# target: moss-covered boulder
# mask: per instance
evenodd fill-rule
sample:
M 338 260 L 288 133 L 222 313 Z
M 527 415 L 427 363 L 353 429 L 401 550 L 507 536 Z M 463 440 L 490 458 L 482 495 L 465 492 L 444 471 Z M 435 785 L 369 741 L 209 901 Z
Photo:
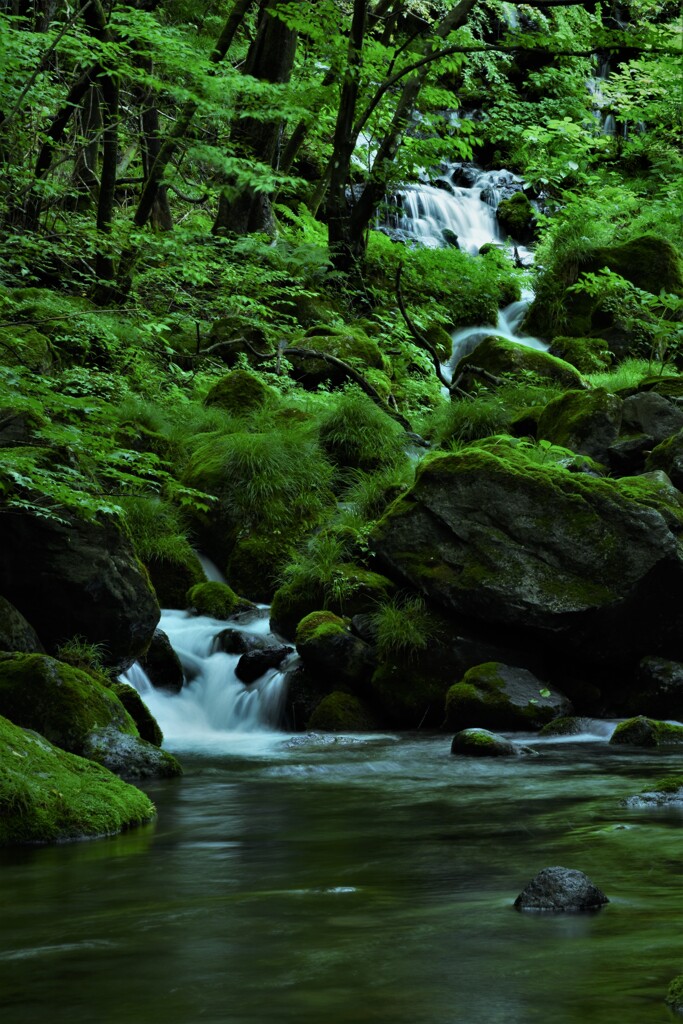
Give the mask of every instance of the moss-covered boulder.
M 623 404 L 623 431 L 635 434 L 645 434 L 651 436 L 655 445 L 679 433 L 683 428 L 683 411 L 667 397 L 654 391 L 644 391 L 626 398 Z
M 77 635 L 89 643 L 102 645 L 105 664 L 118 671 L 123 671 L 147 648 L 160 615 L 157 599 L 146 572 L 136 556 L 127 537 L 113 518 L 103 516 L 92 520 L 61 507 L 60 518 L 43 518 L 19 512 L 3 516 L 2 543 L 0 547 L 0 592 L 30 621 L 48 652 L 55 653 L 61 643 Z
M 324 587 L 313 580 L 302 579 L 283 584 L 275 593 L 271 607 L 271 629 L 288 639 L 294 639 L 297 626 L 301 620 L 311 612 L 324 608 L 337 614 L 350 617 L 361 612 L 374 610 L 377 604 L 390 598 L 396 586 L 384 576 L 350 563 L 341 563 L 338 567 L 339 592 L 344 593 L 343 599 L 338 599 L 334 593 L 326 594 Z
M 17 366 L 24 366 L 36 373 L 44 373 L 49 369 L 53 361 L 52 350 L 48 338 L 33 327 L 26 325 L 18 325 L 11 327 L 0 327 L 0 358 L 4 365 Z
M 0 596 L 0 651 L 31 653 L 45 653 L 36 632 L 19 611 L 8 601 Z
M 612 481 L 535 464 L 520 447 L 481 442 L 457 453 L 432 456 L 421 464 L 413 488 L 389 508 L 369 538 L 381 567 L 400 584 L 410 586 L 446 612 L 498 628 L 513 627 L 507 638 L 526 652 L 539 649 L 556 658 L 587 664 L 616 664 L 642 657 L 642 650 L 676 660 L 683 656 L 683 570 L 678 539 L 683 529 L 682 510 L 646 482 L 640 490 Z M 527 656 L 516 664 L 529 664 Z
M 456 755 L 472 757 L 517 757 L 526 753 L 535 753 L 531 748 L 513 743 L 502 736 L 483 728 L 468 728 L 458 732 L 453 738 L 450 751 L 452 755 Z
M 672 724 L 643 716 L 638 716 L 619 723 L 610 740 L 610 744 L 627 746 L 650 747 L 683 746 L 683 726 Z
M 334 732 L 366 732 L 376 730 L 377 722 L 371 710 L 367 704 L 356 696 L 344 692 L 334 691 L 326 696 L 317 706 L 308 720 L 307 727 L 311 731 Z
M 592 722 L 591 719 L 574 716 L 556 718 L 541 728 L 539 736 L 548 738 L 555 737 L 569 737 L 581 735 L 591 731 Z
M 276 392 L 262 381 L 256 374 L 242 368 L 237 367 L 214 384 L 207 394 L 204 400 L 204 405 L 218 407 L 233 416 L 246 416 L 270 402 L 274 402 L 277 397 Z
M 163 741 L 163 733 L 156 720 L 136 689 L 132 686 L 122 682 L 116 682 L 111 684 L 111 689 L 133 720 L 139 733 L 140 738 L 159 748 Z
M 158 600 L 161 607 L 169 609 L 184 609 L 186 605 L 186 594 L 191 588 L 206 581 L 206 576 L 198 556 L 184 537 L 168 535 L 156 538 L 153 551 L 143 558 Z
M 340 360 L 361 372 L 368 368 L 385 372 L 390 365 L 377 343 L 359 326 L 337 328 L 321 325 L 309 329 L 304 336 L 289 347 L 308 352 L 319 352 Z M 321 384 L 328 384 L 333 387 L 342 387 L 348 380 L 348 375 L 343 368 L 329 362 L 294 352 L 286 356 L 292 367 L 292 376 L 307 389 L 315 389 Z
M 605 302 L 606 296 L 566 291 L 585 273 L 596 273 L 605 268 L 617 273 L 636 286 L 657 296 L 661 289 L 678 295 L 683 294 L 683 276 L 679 257 L 675 246 L 666 239 L 652 235 L 644 235 L 619 245 L 595 248 L 563 268 L 554 267 L 541 275 L 536 285 L 536 296 L 525 321 L 524 330 L 542 337 L 552 337 L 559 333 L 573 337 L 600 336 L 609 341 L 611 349 L 620 357 L 626 354 L 629 348 L 637 339 L 621 319 L 612 302 Z
M 683 489 L 683 431 L 679 431 L 653 448 L 646 460 L 645 465 L 647 470 L 660 470 L 666 473 L 674 485 L 679 489 Z
M 668 988 L 665 1001 L 670 1010 L 678 1016 L 683 1016 L 683 973 L 674 978 L 671 982 Z
M 623 401 L 603 388 L 596 388 L 590 391 L 569 391 L 547 404 L 538 421 L 537 437 L 588 456 L 602 463 L 608 461 L 608 449 L 617 440 L 621 426 Z
M 239 596 L 226 584 L 213 581 L 198 584 L 190 589 L 187 594 L 187 605 L 195 610 L 198 614 L 208 616 L 220 620 L 227 620 L 232 616 L 254 608 L 253 603 Z
M 536 216 L 534 208 L 526 195 L 521 191 L 501 200 L 496 211 L 496 217 L 503 232 L 524 245 L 531 243 L 536 238 Z
M 364 690 L 376 665 L 376 659 L 373 649 L 361 639 L 353 634 L 342 619 L 328 611 L 317 611 L 306 616 L 298 625 L 295 636 L 296 646 L 303 663 L 311 672 L 317 672 L 338 683 L 343 683 L 354 689 Z
M 549 350 L 550 354 L 572 365 L 582 374 L 586 374 L 603 371 L 611 366 L 613 361 L 613 356 L 606 341 L 600 338 L 575 338 L 564 336 L 557 336 L 552 340 Z
M 28 732 L 0 716 L 0 846 L 59 842 L 111 835 L 152 820 L 155 814 L 154 806 L 146 795 L 134 787 L 125 783 L 99 765 L 61 750 L 36 733 Z
M 212 348 L 212 353 L 229 366 L 234 366 L 243 353 L 248 359 L 254 355 L 254 351 L 261 352 L 269 351 L 265 330 L 251 317 L 234 314 L 219 318 L 212 323 L 206 343 L 202 345 L 203 349 Z M 171 337 L 171 342 L 181 353 L 192 354 L 196 351 L 196 338 L 191 335 Z
M 494 662 L 490 662 L 472 667 L 460 681 L 449 689 L 446 698 L 446 723 L 449 728 L 463 729 L 473 726 L 495 729 L 512 730 L 537 730 L 555 718 L 571 714 L 572 706 L 564 695 L 550 688 L 527 670 Z
M 583 387 L 583 381 L 577 370 L 569 364 L 544 351 L 491 335 L 483 341 L 457 364 L 454 373 L 455 378 L 468 362 L 496 376 L 522 376 L 527 378 L 531 375 L 542 380 L 552 381 L 567 389 L 579 389 Z
M 114 692 L 109 688 L 107 679 L 73 667 L 48 656 L 37 654 L 0 654 L 0 714 L 22 727 L 35 730 L 43 735 L 52 743 L 72 753 L 81 754 L 88 735 L 95 729 L 111 726 L 123 733 L 136 736 L 137 730 L 134 722 Z

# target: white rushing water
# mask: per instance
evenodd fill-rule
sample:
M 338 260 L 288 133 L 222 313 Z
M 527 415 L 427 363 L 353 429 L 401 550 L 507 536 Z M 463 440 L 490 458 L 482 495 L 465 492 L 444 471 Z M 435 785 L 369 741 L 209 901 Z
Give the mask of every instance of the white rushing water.
M 451 357 L 447 366 L 443 368 L 445 373 L 452 373 L 459 360 L 473 351 L 485 338 L 493 336 L 541 351 L 548 351 L 549 345 L 544 341 L 535 337 L 518 333 L 520 327 L 533 296 L 532 290 L 524 290 L 521 299 L 500 310 L 496 324 L 462 328 L 453 332 L 452 337 L 453 344 Z
M 174 749 L 207 750 L 247 747 L 251 753 L 268 747 L 274 738 L 282 740 L 282 734 L 275 731 L 280 720 L 286 689 L 285 671 L 270 668 L 254 684 L 246 685 L 234 674 L 240 654 L 227 654 L 216 648 L 215 637 L 228 627 L 260 638 L 269 635 L 268 609 L 260 609 L 250 621 L 227 622 L 176 610 L 163 611 L 159 626 L 167 635 L 181 662 L 186 680 L 180 694 L 175 694 L 156 688 L 139 665 L 134 665 L 121 679 L 137 689 L 162 729 L 166 743 Z

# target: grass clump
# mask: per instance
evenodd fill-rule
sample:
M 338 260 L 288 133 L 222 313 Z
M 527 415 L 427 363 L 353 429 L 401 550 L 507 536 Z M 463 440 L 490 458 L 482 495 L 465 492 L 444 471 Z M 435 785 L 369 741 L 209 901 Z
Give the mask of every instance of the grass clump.
M 372 617 L 375 630 L 377 647 L 380 657 L 387 658 L 402 656 L 410 657 L 427 648 L 435 637 L 435 630 L 424 601 L 421 597 L 410 595 L 397 595 L 391 599 L 382 603 Z
M 84 636 L 78 634 L 58 645 L 56 655 L 58 660 L 72 666 L 86 671 L 91 670 L 98 672 L 105 672 L 104 659 L 106 649 L 104 644 L 88 642 Z
M 397 462 L 403 454 L 404 431 L 399 424 L 385 413 L 365 394 L 354 386 L 349 386 L 334 397 L 329 410 L 323 415 L 319 429 L 320 445 L 334 463 L 340 466 L 369 470 Z

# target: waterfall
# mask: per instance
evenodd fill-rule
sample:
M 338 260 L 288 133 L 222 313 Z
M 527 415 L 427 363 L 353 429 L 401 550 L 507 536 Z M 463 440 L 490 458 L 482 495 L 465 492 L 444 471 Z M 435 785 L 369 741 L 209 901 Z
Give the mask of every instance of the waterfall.
M 497 221 L 496 210 L 501 199 L 509 197 L 520 190 L 522 179 L 508 170 L 485 171 L 473 165 L 443 164 L 434 184 L 421 183 L 404 186 L 391 197 L 384 211 L 384 220 L 378 227 L 397 241 L 416 240 L 429 248 L 439 248 L 456 244 L 460 249 L 475 255 L 484 244 L 491 243 L 503 244 L 506 238 Z M 532 262 L 528 250 L 518 246 L 519 256 L 523 262 Z
M 533 291 L 525 289 L 520 300 L 516 301 L 499 311 L 496 325 L 468 327 L 454 331 L 452 335 L 452 355 L 443 372 L 451 375 L 460 359 L 471 352 L 487 337 L 494 336 L 545 352 L 549 347 L 547 343 L 533 336 L 517 334 L 533 296 Z
M 180 660 L 186 681 L 180 693 L 174 694 L 154 687 L 143 669 L 136 663 L 121 679 L 136 689 L 160 725 L 166 741 L 175 749 L 205 749 L 209 747 L 224 748 L 226 744 L 257 742 L 266 734 L 273 735 L 279 723 L 286 693 L 285 663 L 278 669 L 269 669 L 251 685 L 246 685 L 234 674 L 241 654 L 227 654 L 216 645 L 216 637 L 227 628 L 265 642 L 269 632 L 268 608 L 261 608 L 245 619 L 227 622 L 176 610 L 163 611 L 159 626 L 167 635 Z M 289 666 L 296 655 L 290 655 L 286 662 Z

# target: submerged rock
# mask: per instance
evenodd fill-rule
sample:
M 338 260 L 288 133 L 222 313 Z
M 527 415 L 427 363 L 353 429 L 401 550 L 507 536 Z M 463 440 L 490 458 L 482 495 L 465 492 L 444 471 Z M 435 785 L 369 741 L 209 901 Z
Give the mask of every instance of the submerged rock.
M 610 901 L 603 892 L 593 884 L 585 874 L 578 870 L 561 867 L 549 867 L 540 871 L 529 883 L 515 901 L 514 906 L 518 911 L 576 912 L 596 910 Z
M 27 731 L 0 716 L 0 846 L 58 842 L 111 835 L 151 820 L 155 814 L 154 805 L 144 793 L 114 776 L 101 766 L 55 747 L 39 734 Z
M 537 754 L 531 747 L 516 744 L 502 736 L 482 728 L 468 728 L 457 733 L 453 738 L 451 746 L 451 754 L 478 757 L 516 757 L 526 754 Z

